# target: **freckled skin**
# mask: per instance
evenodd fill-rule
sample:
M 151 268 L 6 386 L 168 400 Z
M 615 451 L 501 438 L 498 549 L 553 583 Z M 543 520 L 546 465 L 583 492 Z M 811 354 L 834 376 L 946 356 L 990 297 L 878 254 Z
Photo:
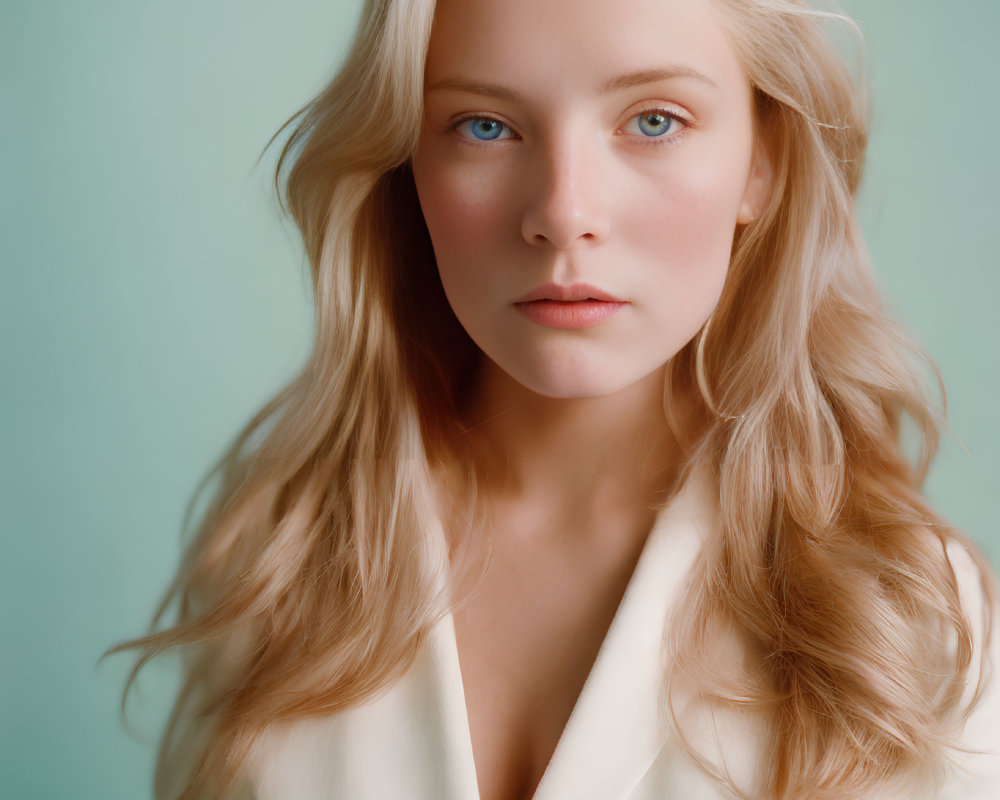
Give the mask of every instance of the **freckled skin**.
M 570 398 L 611 395 L 661 367 L 697 333 L 717 303 L 726 275 L 734 230 L 761 208 L 770 175 L 765 161 L 754 157 L 750 88 L 710 0 L 504 0 L 442 0 L 438 6 L 425 75 L 428 88 L 445 79 L 501 84 L 519 94 L 515 100 L 450 89 L 428 91 L 424 129 L 413 162 L 415 180 L 446 294 L 460 321 L 490 360 L 527 389 L 548 397 Z M 519 297 L 548 282 L 591 284 L 629 303 L 607 320 L 589 328 L 566 330 L 546 327 L 527 319 L 513 304 Z M 685 76 L 604 92 L 600 88 L 618 75 L 671 65 L 684 65 L 708 77 L 715 86 Z M 449 130 L 457 118 L 478 114 L 503 122 L 505 134 L 491 141 L 476 141 L 469 124 Z M 681 119 L 662 136 L 644 137 L 636 116 L 661 109 Z

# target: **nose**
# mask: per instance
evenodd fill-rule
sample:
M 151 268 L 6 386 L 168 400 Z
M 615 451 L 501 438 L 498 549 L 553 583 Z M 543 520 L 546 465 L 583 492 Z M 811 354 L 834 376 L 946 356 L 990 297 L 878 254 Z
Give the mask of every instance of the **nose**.
M 522 218 L 522 235 L 529 244 L 565 249 L 576 246 L 597 244 L 607 239 L 610 232 L 610 222 L 607 210 L 608 187 L 602 185 L 598 154 L 582 142 L 573 142 L 561 137 L 556 141 L 550 142 L 531 166 L 531 174 L 526 177 L 527 200 Z

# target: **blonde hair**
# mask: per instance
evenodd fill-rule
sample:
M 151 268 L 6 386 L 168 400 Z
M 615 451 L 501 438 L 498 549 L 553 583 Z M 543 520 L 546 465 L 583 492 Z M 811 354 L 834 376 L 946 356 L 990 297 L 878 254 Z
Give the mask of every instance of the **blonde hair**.
M 972 659 L 972 636 L 943 544 L 960 537 L 926 506 L 918 489 L 936 443 L 935 418 L 919 377 L 901 354 L 913 348 L 881 313 L 853 209 L 868 131 L 864 100 L 826 38 L 821 14 L 794 0 L 718 0 L 754 90 L 758 130 L 769 149 L 776 179 L 769 203 L 755 222 L 737 231 L 728 281 L 711 322 L 668 366 L 667 395 L 696 386 L 710 420 L 696 453 L 718 476 L 721 505 L 717 546 L 710 548 L 670 630 L 671 670 L 664 683 L 684 686 L 707 702 L 769 709 L 770 757 L 761 767 L 763 791 L 777 798 L 854 796 L 943 759 L 950 731 L 968 710 L 960 702 Z M 183 646 L 192 659 L 161 750 L 156 796 L 220 796 L 235 785 L 259 735 L 276 720 L 340 712 L 363 703 L 405 673 L 429 628 L 448 610 L 435 495 L 435 471 L 459 458 L 457 409 L 475 374 L 477 352 L 451 311 L 440 287 L 408 164 L 421 128 L 424 62 L 434 13 L 434 0 L 369 0 L 350 56 L 333 83 L 300 113 L 282 151 L 276 179 L 303 237 L 312 271 L 316 310 L 316 345 L 300 376 L 250 423 L 218 466 L 221 484 L 153 625 L 177 602 L 177 624 L 124 645 L 142 651 L 132 675 L 165 649 Z M 765 680 L 724 674 L 709 662 L 713 638 L 728 625 L 739 629 Z M 911 468 L 900 449 L 900 421 L 906 414 L 918 424 L 925 444 L 921 465 Z M 709 771 L 719 771 L 691 745 L 692 756 Z M 988 585 L 986 564 L 966 541 Z

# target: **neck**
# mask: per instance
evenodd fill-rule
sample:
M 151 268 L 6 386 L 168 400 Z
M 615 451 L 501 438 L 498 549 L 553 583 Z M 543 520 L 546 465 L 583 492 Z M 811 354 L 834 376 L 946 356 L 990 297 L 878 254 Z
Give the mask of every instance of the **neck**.
M 513 501 L 533 503 L 559 514 L 558 509 L 573 509 L 573 516 L 590 516 L 609 509 L 616 513 L 629 508 L 645 514 L 672 487 L 680 467 L 681 453 L 666 421 L 663 405 L 664 368 L 612 395 L 587 398 L 548 398 L 529 391 L 487 359 L 466 415 L 469 442 L 488 497 L 497 502 Z

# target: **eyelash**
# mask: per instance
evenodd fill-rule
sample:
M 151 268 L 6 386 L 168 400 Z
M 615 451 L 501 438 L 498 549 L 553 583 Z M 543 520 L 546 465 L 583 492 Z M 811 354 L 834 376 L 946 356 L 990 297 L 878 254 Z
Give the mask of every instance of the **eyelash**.
M 674 145 L 686 134 L 692 123 L 677 112 L 660 106 L 653 106 L 641 110 L 634 114 L 620 127 L 615 131 L 615 135 L 628 135 L 623 133 L 624 129 L 634 120 L 653 115 L 660 115 L 672 121 L 680 126 L 680 130 L 669 134 L 658 136 L 652 136 L 632 135 L 639 139 L 643 146 L 661 147 Z M 473 146 L 489 146 L 494 142 L 509 141 L 520 138 L 508 124 L 497 118 L 488 114 L 475 114 L 458 118 L 448 126 L 447 131 L 457 131 L 465 123 L 483 120 L 492 121 L 504 126 L 513 135 L 492 140 L 479 140 L 469 136 L 460 136 L 464 141 Z
M 667 108 L 654 106 L 639 111 L 628 119 L 625 124 L 616 130 L 616 134 L 623 134 L 624 129 L 632 122 L 641 118 L 656 115 L 662 116 L 676 124 L 679 129 L 668 134 L 657 136 L 648 136 L 636 135 L 641 141 L 644 146 L 662 147 L 675 145 L 686 134 L 693 123 L 680 114 Z

